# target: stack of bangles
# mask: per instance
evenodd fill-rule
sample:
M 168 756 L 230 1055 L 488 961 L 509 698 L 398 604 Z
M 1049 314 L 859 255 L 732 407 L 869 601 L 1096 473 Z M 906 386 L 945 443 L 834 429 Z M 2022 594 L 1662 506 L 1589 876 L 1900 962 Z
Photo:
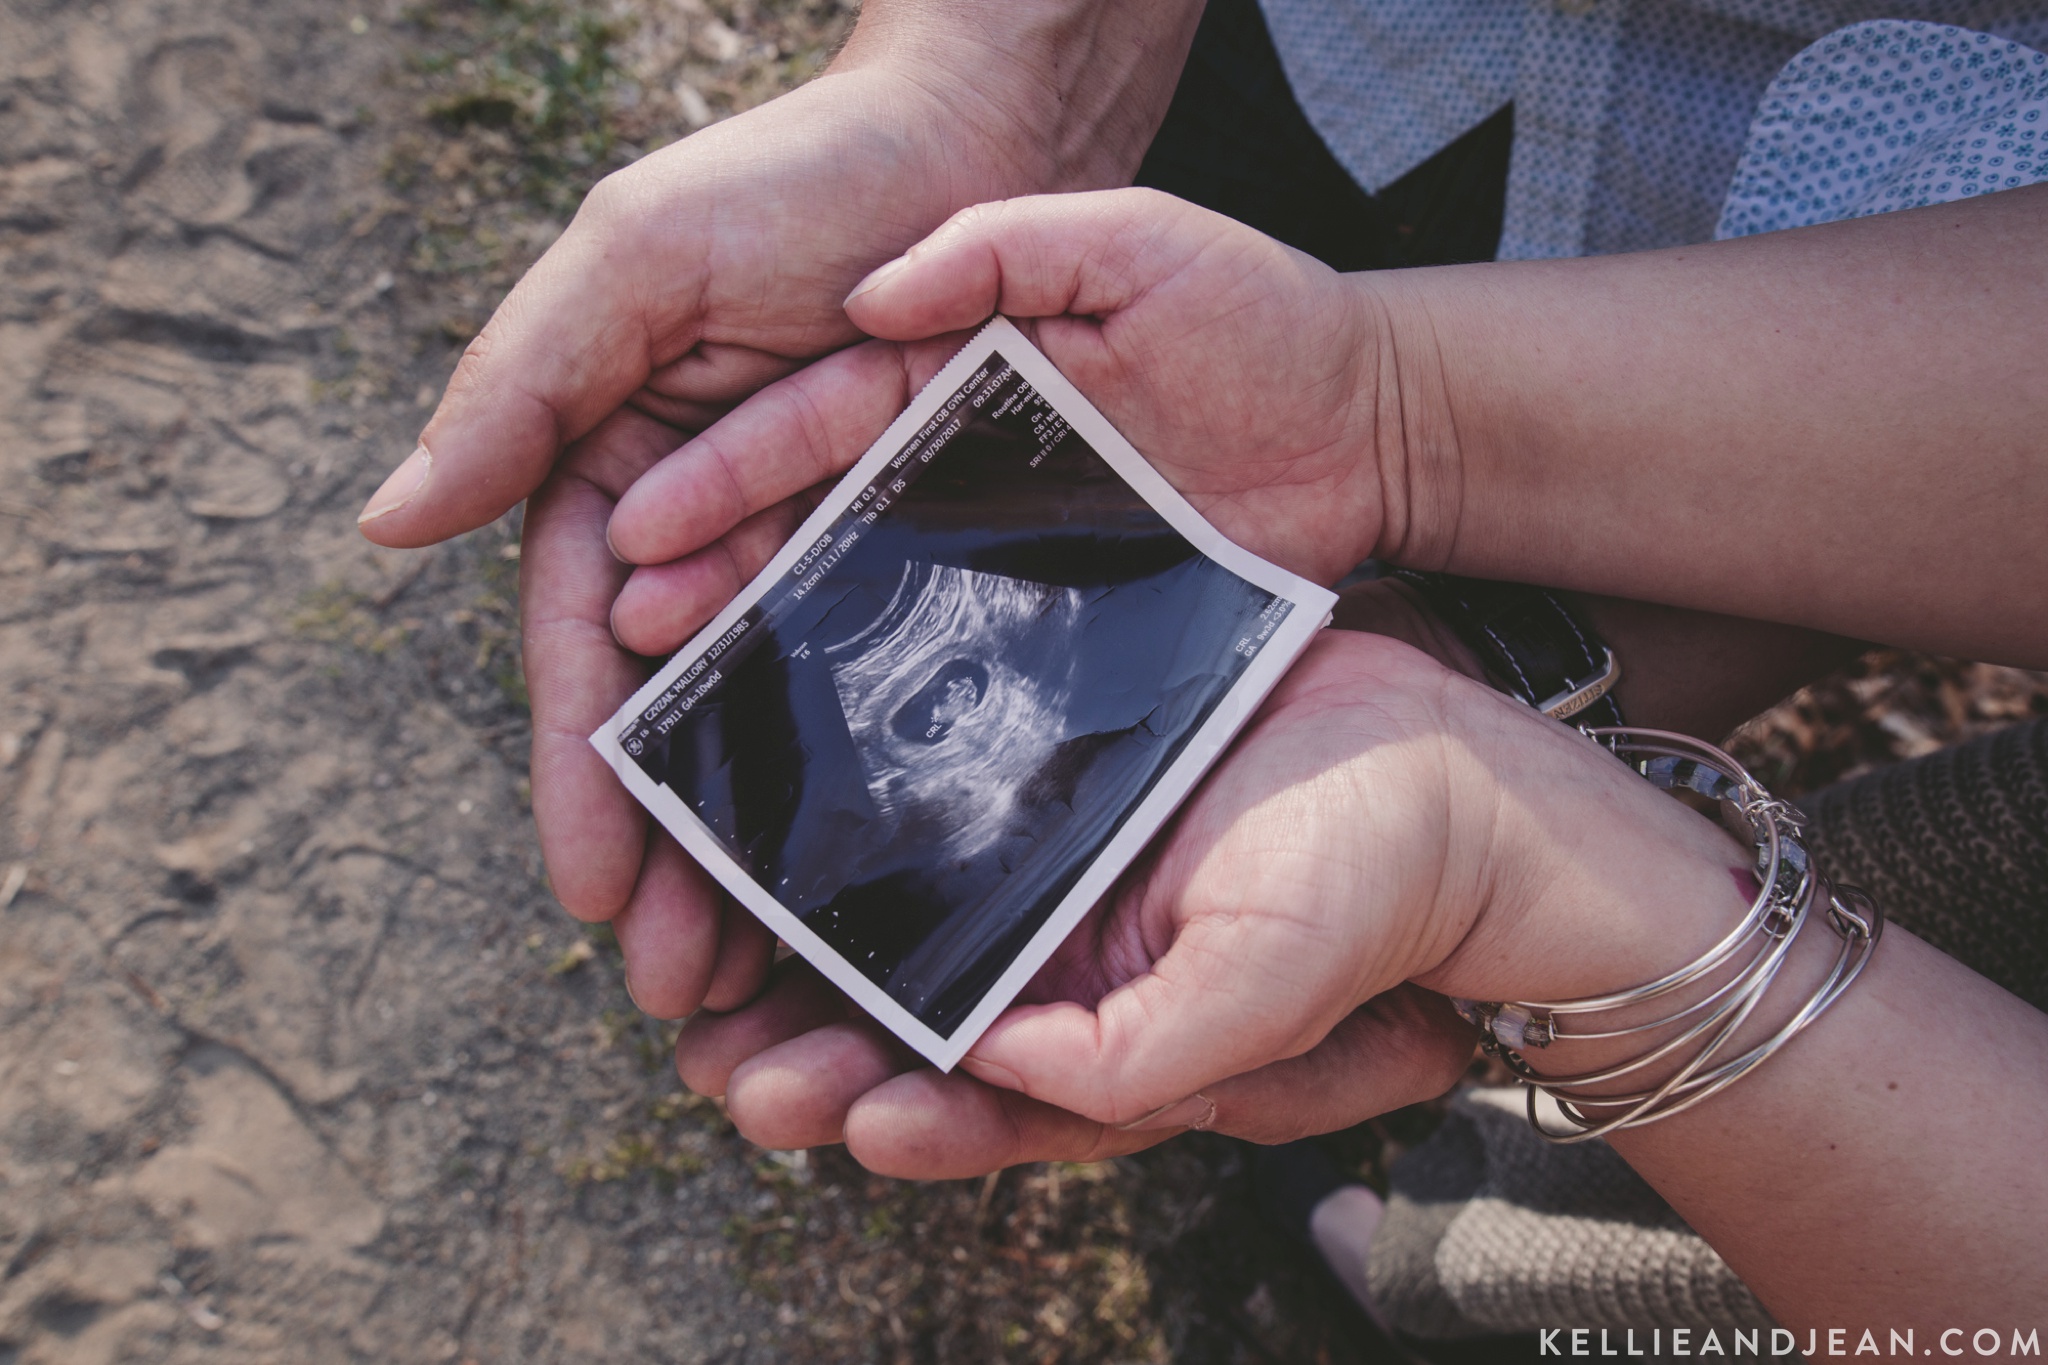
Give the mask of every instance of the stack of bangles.
M 1712 745 L 1671 732 L 1601 725 L 1582 730 L 1655 785 L 1672 793 L 1691 792 L 1720 804 L 1725 825 L 1745 825 L 1756 849 L 1756 873 L 1761 889 L 1740 923 L 1697 960 L 1649 984 L 1592 997 L 1561 1001 L 1453 1002 L 1465 1018 L 1485 1031 L 1482 1047 L 1504 1063 L 1527 1087 L 1529 1119 L 1539 1133 L 1552 1143 L 1575 1143 L 1679 1114 L 1746 1076 L 1822 1015 L 1861 973 L 1882 932 L 1882 916 L 1869 897 L 1856 888 L 1833 886 L 1813 867 L 1800 832 L 1804 817 L 1768 793 L 1735 759 Z M 1817 989 L 1782 1026 L 1738 1055 L 1722 1056 L 1760 1004 L 1818 907 L 1842 942 L 1832 968 Z M 1629 1060 L 1577 1075 L 1542 1076 L 1529 1066 L 1523 1053 L 1577 1042 L 1657 1035 L 1677 1030 Z M 1700 982 L 1705 993 L 1648 1021 L 1602 1027 L 1600 1018 L 1670 997 Z M 1606 1090 L 1612 1083 L 1673 1062 L 1676 1069 L 1656 1084 L 1622 1093 Z M 1538 1114 L 1537 1091 L 1549 1094 L 1572 1129 L 1549 1128 Z M 1613 1117 L 1588 1118 L 1588 1106 Z M 1728 980 L 1711 983 L 1733 964 Z

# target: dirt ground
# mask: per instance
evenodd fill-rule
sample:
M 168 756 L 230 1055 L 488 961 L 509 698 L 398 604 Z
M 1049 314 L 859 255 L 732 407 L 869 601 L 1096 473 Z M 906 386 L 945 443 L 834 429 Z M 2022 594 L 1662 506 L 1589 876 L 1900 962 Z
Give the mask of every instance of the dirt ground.
M 666 1030 L 630 1010 L 612 945 L 554 907 L 531 839 L 515 621 L 516 523 L 416 556 L 375 550 L 354 534 L 353 512 L 412 440 L 462 344 L 605 168 L 808 76 L 851 19 L 833 0 L 762 4 L 261 0 L 0 0 L 0 1365 L 150 1361 L 1354 1360 L 1347 1319 L 1329 1292 L 1254 1223 L 1239 1149 L 1200 1137 L 1103 1166 L 1025 1168 L 983 1181 L 918 1186 L 870 1180 L 835 1150 L 776 1157 L 751 1148 L 672 1079 Z M 1890 655 L 1781 713 L 1750 741 L 1783 775 L 1811 781 L 2040 708 L 2038 679 Z M 1335 1141 L 1370 1169 L 1424 1120 L 1400 1115 Z
M 336 6 L 312 0 L 4 0 L 0 14 L 0 954 L 0 1361 L 459 1361 L 1311 1358 L 1341 1321 L 1248 1223 L 1240 1159 L 1227 1143 L 1186 1144 L 1137 1163 L 1013 1172 L 996 1181 L 914 1187 L 870 1180 L 839 1153 L 767 1157 L 674 1083 L 666 1031 L 631 1012 L 611 948 L 554 907 L 531 839 L 515 621 L 516 525 L 418 556 L 377 551 L 354 534 L 353 511 L 411 441 L 460 347 L 597 176 L 660 139 L 768 96 L 814 70 L 851 17 L 832 4 L 618 9 L 523 3 Z

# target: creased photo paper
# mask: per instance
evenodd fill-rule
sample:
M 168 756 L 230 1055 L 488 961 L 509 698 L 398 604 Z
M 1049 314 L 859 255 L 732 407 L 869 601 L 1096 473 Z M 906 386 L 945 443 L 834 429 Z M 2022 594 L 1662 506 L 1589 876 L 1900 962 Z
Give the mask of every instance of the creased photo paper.
M 939 1067 L 950 1069 L 1138 854 L 1324 623 L 1335 596 L 1233 545 L 1206 523 L 1013 325 L 998 317 L 954 357 L 848 474 L 764 571 L 591 739 L 633 793 L 738 900 L 863 1008 Z

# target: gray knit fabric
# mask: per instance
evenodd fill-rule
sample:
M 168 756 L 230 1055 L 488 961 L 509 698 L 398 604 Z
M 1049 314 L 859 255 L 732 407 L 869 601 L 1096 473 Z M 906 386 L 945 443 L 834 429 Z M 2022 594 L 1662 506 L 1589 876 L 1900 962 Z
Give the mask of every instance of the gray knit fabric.
M 2048 1011 L 2048 718 L 2020 723 L 1990 736 L 1825 789 L 1801 802 L 1809 818 L 1808 837 L 1817 865 L 1835 880 L 1867 889 L 1891 920 L 2033 1005 Z
M 1721 1260 L 1604 1142 L 1554 1148 L 1528 1131 L 1519 1090 L 1471 1090 L 1457 1099 L 1439 1132 L 1393 1166 L 1387 1211 L 1373 1241 L 1366 1277 L 1376 1306 L 1401 1330 L 1424 1339 L 1452 1339 L 1559 1326 L 1754 1328 L 1772 1325 L 1761 1306 Z M 2048 1008 L 2048 720 L 2039 720 L 1827 789 L 1805 801 L 1816 865 L 1835 880 L 1865 887 L 1893 920 L 2039 1008 Z

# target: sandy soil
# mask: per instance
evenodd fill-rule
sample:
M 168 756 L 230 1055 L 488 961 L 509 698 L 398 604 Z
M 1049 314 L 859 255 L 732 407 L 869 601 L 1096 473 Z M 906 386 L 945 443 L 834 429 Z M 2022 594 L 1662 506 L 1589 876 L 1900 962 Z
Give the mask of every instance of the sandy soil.
M 651 6 L 637 14 L 538 4 L 337 7 L 310 0 L 7 0 L 0 4 L 0 1053 L 0 1361 L 457 1361 L 1312 1358 L 1342 1321 L 1246 1222 L 1239 1158 L 1219 1141 L 1107 1167 L 1027 1169 L 994 1182 L 918 1187 L 872 1182 L 837 1153 L 773 1159 L 737 1140 L 714 1107 L 678 1093 L 663 1031 L 631 1013 L 608 940 L 575 927 L 551 902 L 531 836 L 514 620 L 515 526 L 419 556 L 380 552 L 354 535 L 352 512 L 411 441 L 459 347 L 596 176 L 662 126 L 678 130 L 765 97 L 814 68 L 847 19 L 837 6 Z
M 1330 1293 L 1253 1224 L 1238 1151 L 1207 1138 L 1105 1166 L 1028 1168 L 988 1181 L 914 1187 L 870 1180 L 835 1151 L 771 1158 L 674 1085 L 666 1031 L 631 1012 L 608 938 L 573 926 L 548 896 L 525 805 L 526 711 L 515 658 L 515 524 L 418 556 L 375 551 L 353 533 L 353 511 L 410 442 L 462 343 L 600 172 L 672 133 L 767 97 L 815 68 L 848 19 L 832 0 L 729 6 L 548 0 L 341 7 L 310 0 L 0 0 L 0 1365 L 133 1361 L 1354 1360 Z M 1832 773 L 1976 724 L 1971 674 L 1908 663 L 1810 699 L 1756 738 L 1787 773 L 1824 750 Z M 1338 1140 L 1352 1160 L 1378 1161 L 1415 1130 L 1400 1116 Z M 1884 723 L 1881 712 L 1913 687 L 1927 721 Z M 2039 709 L 2033 690 L 1997 704 Z
M 0 734 L 6 747 L 7 866 L 24 869 L 0 937 L 0 1360 L 694 1359 L 777 1329 L 720 1271 L 721 1226 L 756 1199 L 748 1170 L 719 1168 L 667 1195 L 650 1187 L 587 1199 L 557 1169 L 591 1124 L 645 1099 L 643 1069 L 604 1037 L 614 980 L 562 956 L 583 939 L 549 904 L 522 807 L 523 730 L 505 596 L 510 535 L 487 535 L 431 558 L 380 554 L 354 536 L 348 511 L 420 421 L 414 391 L 438 381 L 446 347 L 420 347 L 398 287 L 417 228 L 384 181 L 389 132 L 371 111 L 396 59 L 388 27 L 360 34 L 330 5 L 125 2 L 0 9 L 0 223 L 6 231 L 0 358 L 6 501 L 0 504 Z M 383 396 L 350 383 L 363 355 L 391 371 Z

